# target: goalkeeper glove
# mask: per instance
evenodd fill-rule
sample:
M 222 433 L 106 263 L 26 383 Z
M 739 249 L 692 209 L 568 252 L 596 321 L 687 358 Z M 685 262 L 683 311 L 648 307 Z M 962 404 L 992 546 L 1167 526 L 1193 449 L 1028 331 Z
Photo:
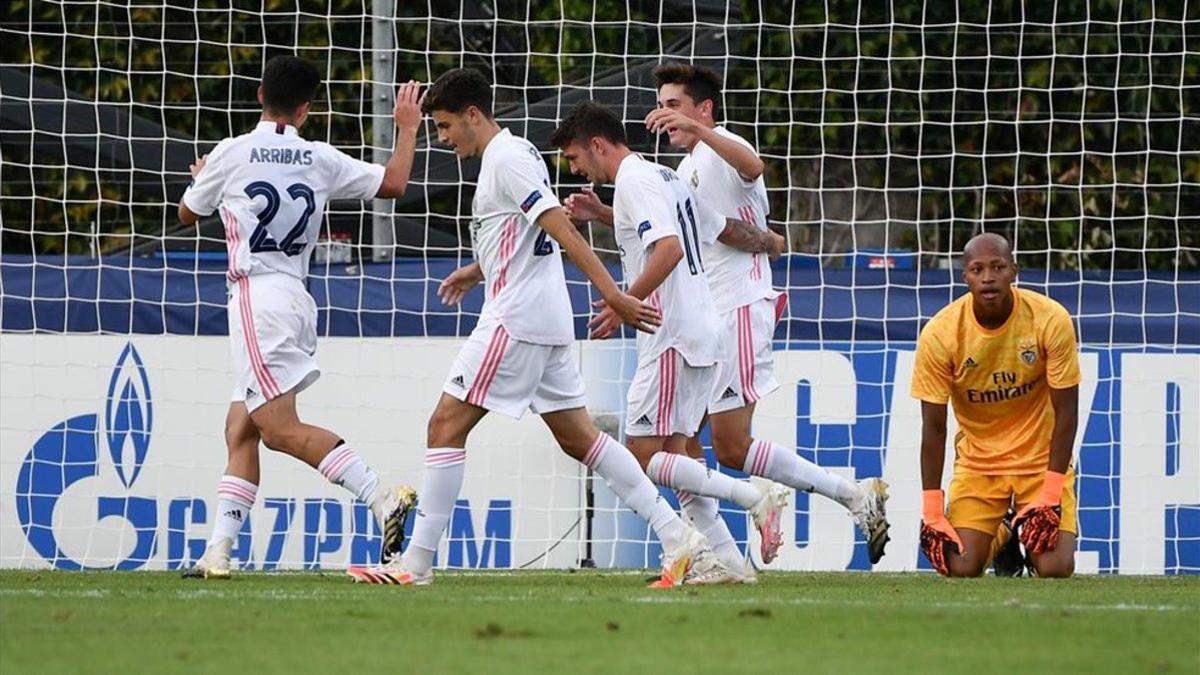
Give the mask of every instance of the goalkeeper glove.
M 1034 554 L 1040 554 L 1056 548 L 1061 518 L 1061 496 L 1066 476 L 1062 473 L 1048 470 L 1045 475 L 1042 492 L 1037 500 L 1021 508 L 1013 520 L 1013 527 L 1020 527 L 1020 539 L 1027 552 Z
M 923 490 L 923 517 L 920 534 L 920 547 L 936 571 L 945 576 L 949 576 L 949 569 L 946 557 L 946 547 L 952 544 L 960 555 L 965 554 L 965 547 L 959 535 L 946 518 L 944 512 L 944 491 L 938 490 Z

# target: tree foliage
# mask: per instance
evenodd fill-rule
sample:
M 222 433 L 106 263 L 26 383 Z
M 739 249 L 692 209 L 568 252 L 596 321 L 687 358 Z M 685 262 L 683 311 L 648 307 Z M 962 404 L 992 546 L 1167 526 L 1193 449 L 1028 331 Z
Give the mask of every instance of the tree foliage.
M 452 65 L 479 65 L 494 71 L 498 105 L 545 100 L 670 55 L 687 57 L 698 36 L 724 39 L 726 86 L 722 108 L 732 129 L 754 140 L 767 161 L 773 224 L 787 231 L 796 250 L 834 255 L 866 246 L 920 250 L 926 264 L 937 264 L 979 230 L 998 231 L 1016 240 L 1026 265 L 1070 268 L 1170 268 L 1200 265 L 1200 52 L 1185 26 L 1200 19 L 1200 4 L 1069 0 L 1052 3 L 899 3 L 870 0 L 772 4 L 746 0 L 720 17 L 694 13 L 690 3 L 561 1 L 547 4 L 502 0 L 486 3 L 396 3 L 394 77 L 428 80 Z M 3 62 L 92 100 L 118 104 L 172 132 L 207 143 L 245 130 L 259 114 L 255 94 L 262 63 L 274 53 L 295 53 L 318 61 L 328 77 L 306 135 L 360 154 L 369 150 L 373 123 L 370 81 L 394 76 L 377 70 L 371 60 L 372 4 L 363 0 L 199 0 L 192 5 L 48 3 L 15 0 L 3 10 Z M 71 251 L 120 250 L 138 235 L 159 236 L 174 218 L 164 182 L 136 182 L 129 175 L 43 161 L 25 145 L 5 142 L 0 170 L 5 250 Z M 430 204 L 435 216 L 456 217 L 456 204 Z M 620 112 L 633 123 L 647 112 L 631 104 Z M 623 85 L 645 88 L 646 82 L 629 79 Z

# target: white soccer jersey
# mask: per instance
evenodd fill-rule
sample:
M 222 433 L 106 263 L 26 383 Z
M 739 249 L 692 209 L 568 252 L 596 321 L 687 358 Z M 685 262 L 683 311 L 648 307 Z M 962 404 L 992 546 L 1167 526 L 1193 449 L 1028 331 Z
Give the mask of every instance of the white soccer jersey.
M 572 316 L 560 251 L 556 242 L 535 223 L 539 215 L 560 204 L 550 187 L 548 169 L 536 148 L 525 139 L 514 136 L 505 128 L 488 143 L 483 153 L 480 173 L 472 207 L 471 235 L 475 256 L 481 266 L 486 286 L 479 327 L 487 327 L 499 322 L 514 339 L 541 345 L 568 345 L 574 340 Z
M 750 182 L 745 181 L 734 168 L 703 142 L 698 142 L 679 165 L 678 172 L 697 194 L 703 194 L 706 204 L 722 216 L 746 221 L 761 229 L 766 229 L 769 206 L 764 180 L 761 176 Z M 772 288 L 768 254 L 764 253 L 747 253 L 714 240 L 704 245 L 703 253 L 711 291 L 718 312 L 723 314 L 760 299 L 773 297 L 778 294 Z M 747 141 L 718 125 L 714 132 L 753 150 Z
M 700 202 L 675 171 L 632 154 L 621 161 L 615 181 L 614 223 L 617 242 L 620 248 L 626 284 L 631 285 L 643 272 L 649 249 L 653 243 L 666 237 L 678 237 L 684 256 L 664 281 L 646 300 L 661 311 L 663 323 L 654 334 L 638 333 L 639 364 L 650 363 L 668 348 L 676 348 L 689 365 L 700 367 L 716 363 L 722 358 L 717 315 L 705 276 L 702 245 L 719 235 L 724 225 L 724 219 Z
M 331 199 L 369 199 L 375 197 L 384 177 L 384 167 L 357 160 L 325 143 L 305 140 L 299 136 L 294 126 L 261 120 L 251 132 L 221 141 L 207 156 L 206 164 L 182 197 L 183 204 L 194 213 L 205 217 L 219 208 L 230 258 L 228 280 L 266 273 L 282 273 L 302 280 L 306 277 L 312 249 L 316 242 L 327 202 Z

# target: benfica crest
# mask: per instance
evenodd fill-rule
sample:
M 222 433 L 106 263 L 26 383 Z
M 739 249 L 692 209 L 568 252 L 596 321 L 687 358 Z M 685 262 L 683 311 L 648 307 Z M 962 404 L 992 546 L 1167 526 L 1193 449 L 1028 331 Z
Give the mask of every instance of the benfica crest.
M 1033 365 L 1037 359 L 1037 353 L 1033 345 L 1021 345 L 1018 347 L 1021 360 L 1027 365 Z

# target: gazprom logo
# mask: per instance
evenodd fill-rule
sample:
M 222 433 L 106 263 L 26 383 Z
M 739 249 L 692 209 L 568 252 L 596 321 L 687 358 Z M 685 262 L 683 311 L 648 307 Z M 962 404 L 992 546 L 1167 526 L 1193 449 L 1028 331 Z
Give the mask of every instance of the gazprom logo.
M 102 433 L 117 476 L 127 490 L 134 486 L 148 454 L 153 416 L 151 391 L 142 358 L 130 341 L 119 355 L 110 378 L 104 410 L 102 431 L 98 412 L 78 415 L 59 422 L 43 434 L 26 455 L 19 472 L 15 491 L 18 521 L 31 547 L 56 567 L 63 569 L 83 569 L 84 565 L 72 559 L 59 545 L 54 532 L 54 513 L 64 493 L 74 484 L 99 475 Z M 117 569 L 138 568 L 153 555 L 156 547 L 157 505 L 155 499 L 127 496 L 97 497 L 96 520 L 112 517 L 125 519 L 135 532 L 132 551 L 110 567 Z
M 169 480 L 160 461 L 144 472 L 150 452 L 155 409 L 147 367 L 132 341 L 120 349 L 111 371 L 103 404 L 95 397 L 98 411 L 75 415 L 56 423 L 41 435 L 24 456 L 15 482 L 16 517 L 30 547 L 56 569 L 138 569 L 158 562 L 170 569 L 185 567 L 203 555 L 206 540 L 198 530 L 208 530 L 209 515 L 216 513 L 206 498 L 194 494 L 211 486 Z M 382 534 L 366 503 L 291 494 L 281 497 L 262 495 L 256 538 L 266 546 L 252 547 L 252 516 L 246 516 L 231 553 L 242 569 L 273 569 L 298 562 L 308 569 L 320 569 L 331 557 L 346 556 L 355 565 L 377 564 Z M 509 567 L 512 563 L 512 500 L 492 499 L 486 506 L 458 500 L 451 519 L 447 553 L 449 566 Z
M 119 357 L 111 376 L 106 401 L 105 415 L 108 447 L 116 472 L 126 488 L 131 488 L 144 464 L 148 450 L 153 420 L 153 406 L 149 383 L 141 358 L 132 343 L 128 343 Z

